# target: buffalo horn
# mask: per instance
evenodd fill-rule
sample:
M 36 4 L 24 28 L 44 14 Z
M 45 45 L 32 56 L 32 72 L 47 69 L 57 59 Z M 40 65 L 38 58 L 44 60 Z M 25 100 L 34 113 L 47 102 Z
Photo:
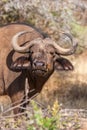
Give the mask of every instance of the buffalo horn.
M 18 37 L 19 37 L 24 34 L 29 33 L 28 31 L 23 31 L 19 32 L 13 36 L 12 40 L 11 44 L 12 42 L 12 48 L 13 46 L 14 50 L 20 53 L 23 53 L 27 51 L 25 50 L 28 50 L 30 45 L 28 44 L 24 46 L 22 46 L 18 45 Z
M 74 41 L 72 36 L 66 33 L 63 33 L 70 38 L 72 45 L 70 48 L 63 48 L 61 47 L 56 43 L 50 39 L 48 37 L 47 40 L 48 44 L 52 45 L 54 47 L 57 54 L 65 55 L 69 55 L 73 54 L 76 50 L 78 44 L 77 41 Z

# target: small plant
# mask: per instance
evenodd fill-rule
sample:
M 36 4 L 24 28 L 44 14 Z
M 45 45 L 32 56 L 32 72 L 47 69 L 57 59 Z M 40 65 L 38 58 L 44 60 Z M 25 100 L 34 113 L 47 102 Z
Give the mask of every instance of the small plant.
M 62 110 L 57 100 L 56 100 L 51 108 L 51 106 L 48 106 L 47 111 L 43 109 L 36 104 L 36 102 L 32 101 L 31 100 L 32 108 L 32 113 L 28 111 L 29 117 L 27 130 L 67 130 L 72 128 L 73 129 L 78 130 L 80 127 L 79 123 L 78 116 L 64 116 L 62 112 L 61 114 L 61 110 Z
M 59 106 L 57 101 L 54 102 L 56 103 L 54 103 L 52 108 L 50 107 L 48 107 L 48 112 L 47 116 L 46 114 L 43 109 L 42 111 L 41 108 L 39 108 L 37 104 L 33 101 L 32 100 L 33 111 L 34 109 L 33 114 L 30 118 L 30 125 L 29 125 L 27 130 L 37 130 L 35 129 L 44 130 L 58 130 L 59 129 L 61 125 L 60 121 L 60 117 L 61 117 L 59 113 Z

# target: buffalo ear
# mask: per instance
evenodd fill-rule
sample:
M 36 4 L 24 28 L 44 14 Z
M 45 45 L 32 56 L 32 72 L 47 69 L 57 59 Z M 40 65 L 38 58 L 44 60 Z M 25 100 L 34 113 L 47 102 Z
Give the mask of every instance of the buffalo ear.
M 73 70 L 74 68 L 72 64 L 68 59 L 60 57 L 61 58 L 56 59 L 55 64 L 55 69 L 58 70 L 64 70 L 68 71 L 69 70 Z
M 26 57 L 20 57 L 14 61 L 11 65 L 10 68 L 13 70 L 18 70 L 29 69 L 30 65 L 29 59 Z

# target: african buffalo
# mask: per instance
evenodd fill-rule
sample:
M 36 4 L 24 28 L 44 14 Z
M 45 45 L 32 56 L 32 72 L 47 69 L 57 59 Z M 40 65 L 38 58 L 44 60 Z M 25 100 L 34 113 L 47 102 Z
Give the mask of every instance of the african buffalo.
M 16 105 L 21 103 L 23 99 L 25 94 L 25 84 L 26 78 L 28 81 L 28 90 L 29 90 L 28 94 L 28 98 L 32 97 L 35 94 L 40 92 L 41 91 L 44 84 L 50 76 L 53 73 L 54 69 L 61 70 L 73 70 L 73 66 L 70 61 L 65 58 L 61 57 L 63 54 L 63 56 L 67 56 L 72 54 L 75 52 L 77 45 L 77 43 L 73 41 L 72 37 L 67 34 L 65 34 L 70 40 L 72 44 L 73 45 L 69 48 L 64 49 L 54 42 L 51 38 L 47 37 L 46 37 L 36 29 L 28 25 L 22 24 L 9 24 L 11 25 L 7 25 L 0 28 L 0 95 L 5 96 L 3 95 L 8 95 L 11 99 L 12 103 Z M 19 111 L 19 109 L 17 107 L 14 111 L 14 113 L 18 113 Z

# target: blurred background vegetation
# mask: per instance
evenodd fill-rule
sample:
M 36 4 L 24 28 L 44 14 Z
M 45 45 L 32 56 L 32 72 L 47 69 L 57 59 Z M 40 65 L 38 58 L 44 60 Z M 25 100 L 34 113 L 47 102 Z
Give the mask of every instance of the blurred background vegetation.
M 87 40 L 86 36 L 87 32 L 87 1 L 85 0 L 43 0 L 45 1 L 41 0 L 1 0 L 0 3 L 0 26 L 11 23 L 16 23 L 18 22 L 31 24 L 42 30 L 50 35 L 54 40 L 58 41 L 59 37 L 59 33 L 62 31 L 67 32 L 73 34 L 73 36 L 77 38 L 79 42 L 79 48 L 80 52 L 86 48 Z
M 56 42 L 59 40 L 59 35 L 62 31 L 67 32 L 74 36 L 78 41 L 79 46 L 77 52 L 82 53 L 87 47 L 87 0 L 1 0 L 0 3 L 0 25 L 1 27 L 4 25 L 11 23 L 24 23 L 31 24 L 40 29 L 51 36 Z M 30 118 L 30 120 L 27 120 L 28 127 L 26 129 L 26 120 L 23 119 L 23 121 L 19 119 L 18 120 L 18 121 L 12 124 L 12 121 L 8 122 L 0 121 L 0 129 L 2 130 L 6 129 L 6 127 L 10 129 L 11 130 L 10 128 L 16 128 L 31 130 L 36 130 L 35 127 L 38 129 L 43 130 L 59 130 L 57 129 L 64 130 L 69 130 L 69 128 L 71 129 L 74 125 L 75 129 L 75 130 L 79 127 L 78 124 L 77 118 L 76 117 L 76 123 L 74 118 L 74 123 L 73 124 L 70 119 L 71 115 L 68 119 L 70 120 L 67 122 L 66 122 L 64 117 L 62 122 L 59 113 L 56 113 L 56 116 L 52 115 L 51 114 L 51 118 L 46 115 L 45 119 L 41 114 L 41 110 L 40 111 L 38 107 L 37 111 L 34 103 L 35 110 L 34 108 L 33 116 L 29 117 Z M 59 109 L 55 108 L 52 112 L 54 112 Z M 31 120 L 31 124 L 30 126 L 29 122 Z M 29 116 L 30 116 L 31 111 L 30 110 Z M 38 114 L 38 110 L 40 113 L 40 114 Z M 55 126 L 58 128 L 52 128 L 55 127 Z M 60 126 L 57 127 L 57 124 L 58 125 Z M 53 106 L 57 106 L 57 103 L 56 105 Z M 53 104 L 52 100 L 51 101 Z M 56 107 L 51 107 L 54 108 Z M 56 118 L 57 116 L 57 120 Z M 52 127 L 51 126 L 52 123 Z

